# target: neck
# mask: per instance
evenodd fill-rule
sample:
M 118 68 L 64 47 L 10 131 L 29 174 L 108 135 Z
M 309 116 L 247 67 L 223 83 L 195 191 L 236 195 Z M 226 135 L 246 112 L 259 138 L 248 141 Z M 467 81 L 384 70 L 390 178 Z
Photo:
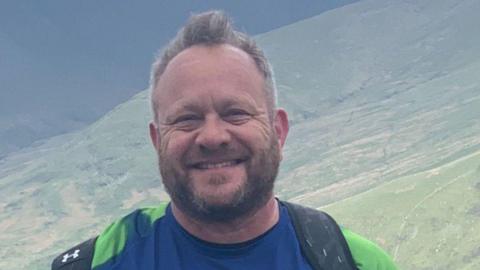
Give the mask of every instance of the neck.
M 264 233 L 275 225 L 279 219 L 278 201 L 272 196 L 265 205 L 249 216 L 239 218 L 227 223 L 207 223 L 201 222 L 190 217 L 184 213 L 172 202 L 172 211 L 175 218 L 182 227 L 191 234 L 205 241 L 222 244 L 227 244 L 244 242 L 252 239 Z

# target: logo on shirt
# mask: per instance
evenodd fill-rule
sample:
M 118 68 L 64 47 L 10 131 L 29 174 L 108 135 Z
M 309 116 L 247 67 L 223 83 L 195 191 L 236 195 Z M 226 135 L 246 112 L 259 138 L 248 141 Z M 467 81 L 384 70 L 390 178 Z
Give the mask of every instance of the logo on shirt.
M 75 249 L 73 253 L 67 253 L 63 255 L 62 263 L 66 263 L 66 262 L 71 259 L 75 259 L 80 256 L 79 255 L 80 249 Z

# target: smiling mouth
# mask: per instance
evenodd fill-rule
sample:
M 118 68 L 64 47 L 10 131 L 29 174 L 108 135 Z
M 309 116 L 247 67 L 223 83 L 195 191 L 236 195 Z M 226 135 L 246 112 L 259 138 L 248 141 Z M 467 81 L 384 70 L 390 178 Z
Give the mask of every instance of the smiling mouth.
M 214 169 L 227 167 L 231 167 L 239 164 L 245 161 L 246 160 L 240 159 L 236 159 L 234 160 L 218 162 L 201 162 L 193 164 L 193 168 L 201 170 Z

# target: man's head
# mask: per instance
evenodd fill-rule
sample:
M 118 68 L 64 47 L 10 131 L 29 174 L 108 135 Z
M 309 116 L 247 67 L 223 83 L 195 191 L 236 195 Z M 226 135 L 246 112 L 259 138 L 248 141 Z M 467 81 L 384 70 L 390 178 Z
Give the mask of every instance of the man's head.
M 272 198 L 273 185 L 281 158 L 281 150 L 288 131 L 288 122 L 286 113 L 280 109 L 275 109 L 273 83 L 270 70 L 263 54 L 253 41 L 244 35 L 233 31 L 227 18 L 221 13 L 213 12 L 193 17 L 166 50 L 163 56 L 154 65 L 152 74 L 152 104 L 155 117 L 154 122 L 150 124 L 150 134 L 154 145 L 158 153 L 160 170 L 164 184 L 176 207 L 191 217 L 207 222 L 222 222 L 232 220 L 253 213 Z
M 209 46 L 224 44 L 228 44 L 244 51 L 253 59 L 258 70 L 264 79 L 264 88 L 271 111 L 268 111 L 271 117 L 276 106 L 276 89 L 273 72 L 269 63 L 263 52 L 252 38 L 245 34 L 234 30 L 228 17 L 222 11 L 212 11 L 192 16 L 183 28 L 179 31 L 177 35 L 168 45 L 157 58 L 154 62 L 152 66 L 150 81 L 150 88 L 153 95 L 159 79 L 165 71 L 167 66 L 173 58 L 183 51 L 191 47 L 200 45 Z M 157 107 L 156 101 L 151 98 L 153 112 L 155 120 L 157 116 L 155 108 Z

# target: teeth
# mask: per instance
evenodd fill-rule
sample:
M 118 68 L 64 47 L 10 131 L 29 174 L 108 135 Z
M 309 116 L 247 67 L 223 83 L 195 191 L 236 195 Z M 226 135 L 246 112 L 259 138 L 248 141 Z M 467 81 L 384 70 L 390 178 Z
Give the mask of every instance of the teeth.
M 203 169 L 207 169 L 220 168 L 224 167 L 231 166 L 235 165 L 237 163 L 234 161 L 226 161 L 228 162 L 214 163 L 206 163 L 200 164 L 199 163 L 198 168 Z

